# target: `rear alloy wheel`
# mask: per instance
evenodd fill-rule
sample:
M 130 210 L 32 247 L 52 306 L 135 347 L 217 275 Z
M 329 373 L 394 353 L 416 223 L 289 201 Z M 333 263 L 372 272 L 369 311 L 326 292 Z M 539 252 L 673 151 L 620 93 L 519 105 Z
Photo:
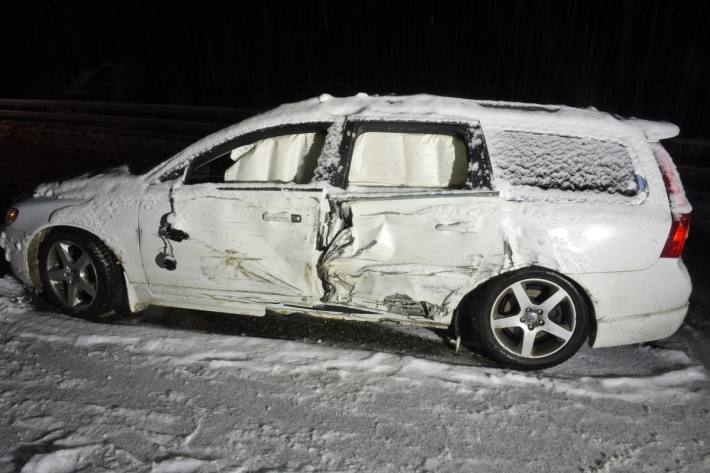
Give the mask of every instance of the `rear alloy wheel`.
M 67 314 L 89 319 L 94 319 L 112 310 L 123 295 L 122 271 L 110 251 L 97 239 L 83 232 L 56 231 L 47 236 L 40 246 L 39 267 L 43 285 L 43 293 L 48 300 Z
M 491 283 L 485 294 L 476 301 L 473 316 L 473 333 L 478 345 L 485 354 L 506 365 L 520 369 L 541 369 L 561 363 L 576 353 L 588 336 L 590 324 L 588 308 L 579 291 L 564 278 L 551 271 L 532 269 L 505 276 Z

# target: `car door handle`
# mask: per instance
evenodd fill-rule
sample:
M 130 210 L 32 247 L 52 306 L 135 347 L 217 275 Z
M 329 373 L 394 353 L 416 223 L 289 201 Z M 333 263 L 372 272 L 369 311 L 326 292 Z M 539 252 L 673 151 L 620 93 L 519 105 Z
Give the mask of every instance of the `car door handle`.
M 267 221 L 281 222 L 288 223 L 288 222 L 297 223 L 302 221 L 301 215 L 297 214 L 292 214 L 288 212 L 265 212 L 262 215 L 262 220 Z
M 439 224 L 435 225 L 435 230 L 443 232 L 468 233 L 477 233 L 479 230 L 479 225 L 474 222 L 456 222 L 448 224 Z

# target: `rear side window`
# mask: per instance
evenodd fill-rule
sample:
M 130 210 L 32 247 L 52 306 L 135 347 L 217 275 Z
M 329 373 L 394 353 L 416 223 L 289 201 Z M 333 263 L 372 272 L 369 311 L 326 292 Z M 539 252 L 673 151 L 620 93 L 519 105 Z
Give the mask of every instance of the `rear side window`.
M 324 133 L 306 133 L 288 134 L 262 139 L 237 147 L 232 150 L 196 167 L 192 170 L 190 182 L 252 182 L 305 184 L 312 180 L 317 161 L 324 142 Z
M 496 179 L 507 181 L 514 185 L 532 186 L 544 189 L 556 189 L 566 191 L 593 191 L 630 196 L 638 194 L 639 187 L 632 161 L 627 148 L 617 143 L 587 138 L 513 131 L 496 131 L 487 134 L 491 162 L 493 166 Z
M 457 135 L 422 133 L 398 132 L 379 132 L 373 131 L 360 134 L 354 143 L 348 178 L 349 184 L 353 186 L 425 187 L 442 188 L 463 187 L 467 177 L 467 157 L 466 146 Z

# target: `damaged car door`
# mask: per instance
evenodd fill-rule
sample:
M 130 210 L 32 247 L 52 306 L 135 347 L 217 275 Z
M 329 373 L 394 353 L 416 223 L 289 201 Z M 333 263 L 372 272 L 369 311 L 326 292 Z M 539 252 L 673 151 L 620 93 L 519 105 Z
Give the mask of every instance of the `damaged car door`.
M 326 298 L 329 303 L 360 307 L 418 320 L 447 321 L 462 297 L 480 281 L 488 277 L 488 268 L 499 267 L 503 252 L 499 223 L 500 203 L 497 193 L 490 191 L 490 167 L 481 130 L 477 124 L 409 122 L 352 121 L 347 125 L 342 147 L 344 175 L 341 184 L 347 191 L 332 200 L 344 227 L 333 240 L 323 258 L 321 271 L 326 282 Z
M 219 146 L 194 160 L 186 172 L 184 181 L 175 184 L 170 192 L 171 211 L 162 217 L 158 234 L 163 243 L 163 251 L 153 259 L 150 254 L 144 254 L 151 293 L 173 294 L 177 298 L 204 299 L 208 305 L 261 305 L 286 302 L 310 303 L 322 295 L 322 286 L 318 279 L 316 267 L 319 255 L 316 249 L 319 217 L 325 201 L 321 190 L 310 185 L 325 136 L 327 124 L 315 124 L 290 127 L 281 127 L 252 134 Z

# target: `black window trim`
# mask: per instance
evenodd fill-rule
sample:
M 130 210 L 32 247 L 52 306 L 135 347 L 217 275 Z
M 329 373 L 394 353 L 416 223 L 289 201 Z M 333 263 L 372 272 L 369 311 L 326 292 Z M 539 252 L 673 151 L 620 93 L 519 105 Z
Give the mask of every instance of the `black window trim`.
M 383 119 L 379 120 L 369 119 L 347 119 L 344 125 L 343 134 L 339 152 L 340 156 L 341 172 L 334 174 L 331 178 L 331 184 L 344 189 L 348 188 L 348 178 L 354 145 L 358 136 L 367 132 L 418 133 L 443 134 L 457 136 L 463 141 L 466 150 L 467 170 L 467 177 L 464 184 L 457 187 L 442 188 L 439 190 L 491 190 L 490 173 L 491 166 L 484 136 L 479 123 L 447 121 L 410 121 Z M 471 143 L 476 138 L 481 138 L 481 146 L 472 150 Z M 479 168 L 482 172 L 476 173 L 472 172 L 472 165 L 475 161 L 479 163 Z M 404 191 L 413 188 L 384 186 L 383 187 Z
M 195 168 L 208 163 L 241 146 L 261 140 L 290 134 L 311 133 L 324 133 L 326 137 L 332 122 L 307 122 L 306 123 L 286 124 L 269 127 L 246 133 L 219 144 L 205 151 L 189 162 L 183 183 L 187 185 L 200 184 L 191 181 L 192 173 Z M 282 189 L 284 187 L 270 187 L 268 182 L 263 182 L 264 185 L 254 189 L 259 190 Z M 234 185 L 240 183 L 232 182 L 216 183 L 227 186 Z M 309 183 L 307 184 L 292 184 L 295 186 L 313 186 Z

